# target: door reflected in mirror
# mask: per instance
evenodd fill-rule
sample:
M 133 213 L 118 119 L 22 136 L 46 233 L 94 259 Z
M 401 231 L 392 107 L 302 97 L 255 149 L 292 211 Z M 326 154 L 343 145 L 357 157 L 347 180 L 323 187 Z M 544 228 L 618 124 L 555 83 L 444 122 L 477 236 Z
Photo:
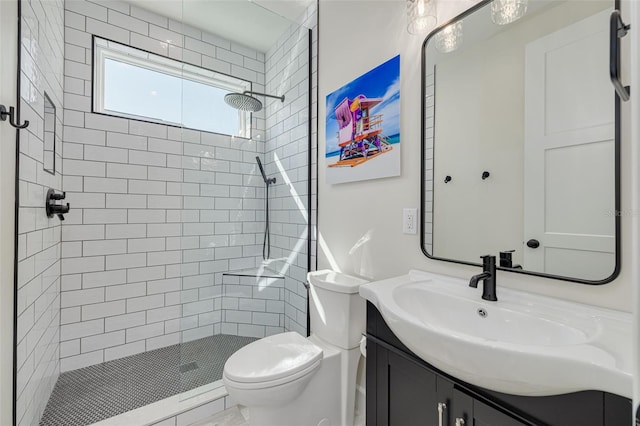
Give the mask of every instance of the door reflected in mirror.
M 424 45 L 423 79 L 424 83 L 423 192 L 423 249 L 429 257 L 465 263 L 479 264 L 479 256 L 489 254 L 501 257 L 500 267 L 506 269 L 594 284 L 609 282 L 617 273 L 619 256 L 618 140 L 617 97 L 609 79 L 609 20 L 614 4 L 609 1 L 530 1 L 523 17 L 505 25 L 495 24 L 490 1 L 480 4 L 449 25 L 431 34 Z M 455 49 L 451 40 L 445 43 L 457 24 Z

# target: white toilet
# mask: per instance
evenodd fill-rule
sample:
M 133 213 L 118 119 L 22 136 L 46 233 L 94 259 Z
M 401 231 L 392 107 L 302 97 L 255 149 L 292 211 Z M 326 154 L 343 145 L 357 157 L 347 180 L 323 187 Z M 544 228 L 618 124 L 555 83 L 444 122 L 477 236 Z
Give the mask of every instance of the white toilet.
M 361 355 L 359 346 L 366 324 L 366 302 L 358 294 L 359 286 L 368 281 L 331 271 L 326 270 L 309 273 L 311 336 L 306 339 L 294 331 L 263 338 L 240 349 L 229 358 L 224 367 L 223 380 L 230 397 L 248 408 L 250 425 L 262 426 L 352 426 L 354 417 L 357 367 Z

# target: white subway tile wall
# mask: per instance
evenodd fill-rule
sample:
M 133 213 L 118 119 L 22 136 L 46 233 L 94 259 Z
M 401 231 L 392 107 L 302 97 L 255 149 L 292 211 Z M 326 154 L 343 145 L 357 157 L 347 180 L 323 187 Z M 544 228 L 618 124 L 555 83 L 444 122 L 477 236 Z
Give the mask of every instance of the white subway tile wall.
M 309 263 L 307 242 L 309 229 L 309 136 L 309 91 L 310 51 L 309 28 L 314 28 L 317 20 L 314 6 L 306 11 L 300 19 L 302 26 L 292 25 L 266 54 L 266 88 L 269 93 L 285 94 L 285 102 L 270 102 L 267 107 L 265 156 L 267 173 L 276 177 L 276 184 L 270 188 L 272 255 L 278 260 L 273 267 L 284 275 L 285 329 L 306 335 L 307 323 L 307 290 L 305 286 L 307 271 L 313 269 Z M 313 97 L 312 114 L 316 114 L 316 99 Z M 313 46 L 318 45 L 312 37 Z M 312 140 L 316 138 L 314 129 Z M 315 256 L 311 262 L 315 266 Z
M 60 372 L 59 356 L 60 313 L 61 226 L 58 217 L 48 219 L 44 211 L 45 195 L 49 188 L 62 190 L 62 178 L 61 141 L 63 112 L 64 20 L 63 0 L 33 0 L 22 4 L 21 26 L 20 101 L 21 121 L 30 120 L 29 128 L 20 132 L 19 204 L 17 310 L 17 361 L 16 415 L 18 425 L 37 425 Z M 54 175 L 44 172 L 44 92 L 50 97 L 56 108 L 56 170 Z M 69 346 L 66 351 L 74 350 Z
M 424 159 L 425 175 L 424 189 L 425 193 L 424 204 L 422 207 L 424 210 L 424 246 L 428 253 L 433 254 L 433 161 L 434 109 L 434 103 L 435 85 L 434 74 L 427 74 L 425 82 L 426 87 L 425 96 L 425 155 Z
M 284 286 L 285 278 L 249 276 L 241 276 L 229 274 L 222 274 L 222 289 L 221 312 L 219 316 L 221 323 L 221 333 L 260 338 L 284 332 L 285 317 Z
M 265 335 L 286 329 L 288 311 L 292 330 L 306 333 L 306 303 L 299 300 L 307 295 L 302 285 L 306 268 L 306 236 L 300 229 L 307 223 L 292 214 L 298 235 L 288 229 L 285 244 L 290 250 L 278 249 L 278 257 L 293 259 L 284 279 L 264 292 L 246 293 L 265 303 L 264 310 L 250 304 L 224 310 L 224 272 L 260 266 L 265 193 L 254 156 L 265 157 L 265 111 L 253 115 L 252 123 L 254 140 L 250 140 L 91 113 L 91 34 L 97 35 L 198 65 L 252 79 L 254 91 L 265 92 L 265 54 L 124 3 L 67 0 L 65 81 L 64 188 L 73 207 L 63 227 L 61 341 L 64 348 L 60 370 L 65 371 L 222 332 L 250 336 Z M 306 201 L 306 153 L 298 152 L 299 160 L 288 160 L 284 170 L 291 175 Z M 277 214 L 284 216 L 286 209 L 300 210 L 293 197 L 282 192 Z M 290 92 L 286 105 L 305 104 L 308 98 L 306 93 Z M 287 279 L 297 295 L 287 310 Z M 307 139 L 299 139 L 296 147 L 307 149 Z M 236 327 L 224 326 L 228 310 L 231 323 Z M 307 109 L 296 112 L 298 116 L 309 115 Z M 295 236 L 300 242 L 292 245 Z

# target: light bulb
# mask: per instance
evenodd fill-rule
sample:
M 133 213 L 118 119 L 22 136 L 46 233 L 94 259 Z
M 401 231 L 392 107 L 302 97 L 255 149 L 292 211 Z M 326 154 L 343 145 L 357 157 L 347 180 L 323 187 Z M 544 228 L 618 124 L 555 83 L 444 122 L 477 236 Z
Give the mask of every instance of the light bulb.
M 409 33 L 416 34 L 422 33 L 431 30 L 436 27 L 437 23 L 436 12 L 436 7 L 435 0 L 407 0 L 407 16 L 408 20 L 407 29 Z
M 445 27 L 435 35 L 435 45 L 437 50 L 443 53 L 448 53 L 454 51 L 462 44 L 463 38 L 463 21 L 459 21 Z
M 528 0 L 493 0 L 491 4 L 491 16 L 493 22 L 499 25 L 505 25 L 513 22 L 521 18 L 526 14 L 527 8 Z

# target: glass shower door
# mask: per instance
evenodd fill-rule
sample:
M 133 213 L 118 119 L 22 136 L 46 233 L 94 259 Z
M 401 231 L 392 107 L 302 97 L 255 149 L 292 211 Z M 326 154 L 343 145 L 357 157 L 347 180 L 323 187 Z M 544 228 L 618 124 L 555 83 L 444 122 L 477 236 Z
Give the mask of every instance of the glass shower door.
M 222 1 L 198 5 L 184 2 L 184 75 L 211 76 L 209 80 L 192 78 L 219 89 L 193 90 L 184 85 L 182 112 L 185 125 L 182 129 L 182 224 L 181 361 L 183 399 L 220 386 L 224 363 L 238 349 L 259 338 L 287 331 L 296 331 L 307 336 L 306 273 L 308 269 L 307 240 L 308 236 L 309 128 L 309 29 L 255 4 Z M 260 29 L 258 38 L 246 39 L 242 31 L 234 31 L 246 23 L 247 16 L 259 17 L 254 20 Z M 251 95 L 251 110 L 238 109 L 238 102 L 225 103 L 225 94 L 246 102 Z M 197 27 L 188 23 L 197 21 L 197 15 L 210 17 L 210 25 Z M 208 127 L 198 126 L 198 120 L 208 123 Z

